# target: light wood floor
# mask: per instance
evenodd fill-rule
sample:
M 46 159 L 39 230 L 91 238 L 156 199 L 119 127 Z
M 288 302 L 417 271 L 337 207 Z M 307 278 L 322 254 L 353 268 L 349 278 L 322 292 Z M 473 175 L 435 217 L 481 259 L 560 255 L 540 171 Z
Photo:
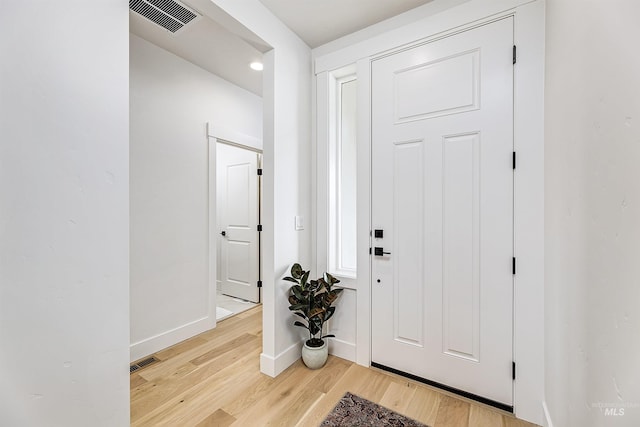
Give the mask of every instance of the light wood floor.
M 275 379 L 259 373 L 259 357 L 262 341 L 261 306 L 219 322 L 216 328 L 155 354 L 160 362 L 146 367 L 131 375 L 131 426 L 237 426 L 246 427 L 275 426 L 318 426 L 327 414 L 347 391 L 382 405 L 434 427 L 530 427 L 534 425 L 516 419 L 512 416 L 479 404 L 453 397 L 421 384 L 377 370 L 362 367 L 331 355 L 324 369 L 314 371 L 307 369 L 300 360 Z

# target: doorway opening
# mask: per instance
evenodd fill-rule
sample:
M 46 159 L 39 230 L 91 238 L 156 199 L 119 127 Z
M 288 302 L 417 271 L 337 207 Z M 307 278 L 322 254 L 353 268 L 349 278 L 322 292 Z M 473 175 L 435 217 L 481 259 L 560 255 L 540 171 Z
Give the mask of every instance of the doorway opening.
M 218 139 L 215 145 L 216 153 L 216 211 L 217 239 L 216 320 L 219 321 L 257 306 L 261 301 L 261 286 L 262 282 L 261 261 L 261 193 L 262 149 Z
M 134 10 L 130 10 L 130 227 L 131 231 L 130 254 L 130 361 L 139 360 L 215 327 L 217 318 L 216 301 L 216 263 L 215 240 L 210 238 L 211 228 L 216 226 L 215 207 L 215 162 L 209 162 L 207 123 L 211 120 L 261 141 L 263 129 L 262 73 L 250 69 L 248 64 L 262 60 L 264 53 L 272 49 L 236 21 L 226 20 L 219 9 L 205 7 L 203 2 L 188 0 L 180 4 L 199 16 L 174 34 Z M 227 140 L 242 142 L 242 138 L 224 134 Z

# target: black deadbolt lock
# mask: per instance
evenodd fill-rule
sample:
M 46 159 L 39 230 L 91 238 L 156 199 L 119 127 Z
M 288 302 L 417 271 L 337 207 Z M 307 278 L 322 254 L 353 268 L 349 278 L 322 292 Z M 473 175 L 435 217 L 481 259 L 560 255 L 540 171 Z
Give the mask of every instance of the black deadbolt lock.
M 375 230 L 374 231 L 374 237 L 377 238 L 383 238 L 383 230 L 381 229 L 377 229 Z

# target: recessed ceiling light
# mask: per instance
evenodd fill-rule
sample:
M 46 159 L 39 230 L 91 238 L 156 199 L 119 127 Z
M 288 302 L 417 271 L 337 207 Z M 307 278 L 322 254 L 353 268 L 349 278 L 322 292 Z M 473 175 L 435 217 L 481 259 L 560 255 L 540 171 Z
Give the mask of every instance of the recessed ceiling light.
M 250 64 L 250 68 L 257 71 L 262 71 L 263 69 L 263 64 L 259 62 L 253 62 Z

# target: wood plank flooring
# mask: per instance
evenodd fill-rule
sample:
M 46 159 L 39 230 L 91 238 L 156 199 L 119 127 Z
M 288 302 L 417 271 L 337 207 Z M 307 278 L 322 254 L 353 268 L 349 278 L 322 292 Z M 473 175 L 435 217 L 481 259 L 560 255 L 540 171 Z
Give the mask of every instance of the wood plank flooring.
M 160 361 L 131 374 L 131 426 L 225 427 L 230 426 L 252 427 L 269 426 L 318 426 L 347 390 L 433 427 L 531 427 L 534 425 L 516 419 L 509 414 L 441 392 L 419 383 L 374 369 L 365 368 L 331 355 L 324 369 L 312 371 L 306 368 L 300 360 L 276 378 L 271 378 L 259 372 L 259 357 L 262 339 L 262 308 L 260 306 L 220 322 L 216 328 L 155 354 Z

